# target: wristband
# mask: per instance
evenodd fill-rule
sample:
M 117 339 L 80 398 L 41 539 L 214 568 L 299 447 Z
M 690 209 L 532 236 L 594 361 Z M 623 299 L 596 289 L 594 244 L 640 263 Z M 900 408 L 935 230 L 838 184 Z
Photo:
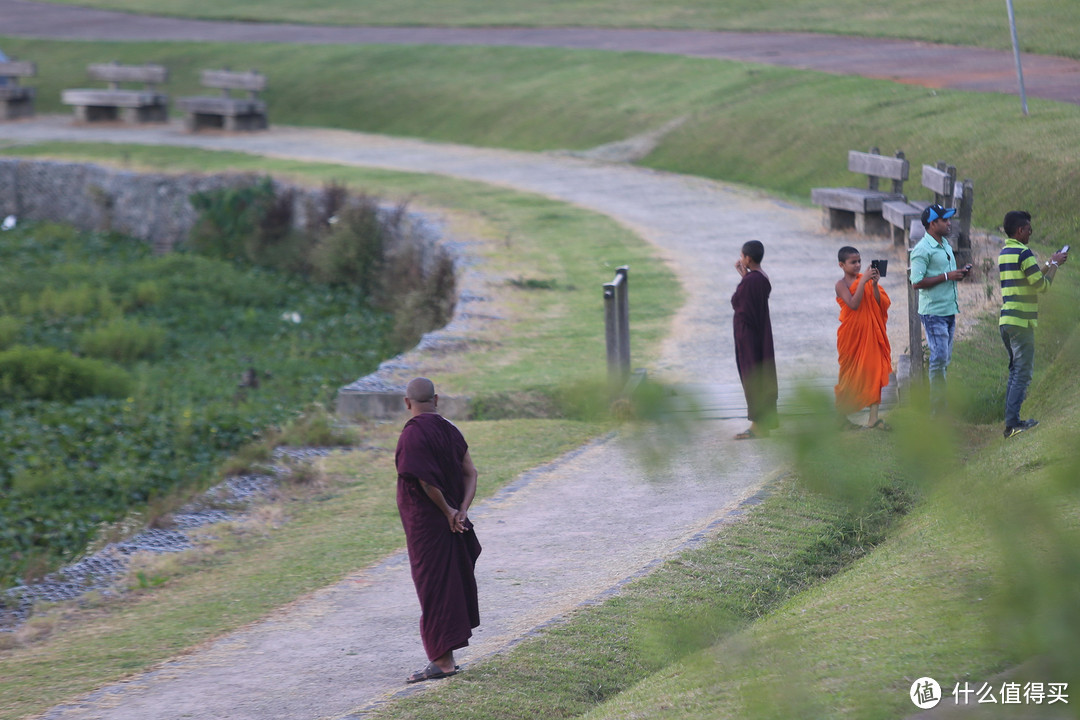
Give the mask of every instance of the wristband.
M 943 273 L 943 282 L 948 282 L 947 271 Z

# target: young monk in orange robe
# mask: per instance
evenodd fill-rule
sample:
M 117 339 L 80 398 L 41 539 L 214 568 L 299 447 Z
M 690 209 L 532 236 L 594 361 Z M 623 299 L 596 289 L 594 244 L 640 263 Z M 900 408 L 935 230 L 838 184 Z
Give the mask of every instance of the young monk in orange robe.
M 835 387 L 837 409 L 843 416 L 856 412 L 866 407 L 870 408 L 868 427 L 886 430 L 891 429 L 878 415 L 882 388 L 888 385 L 891 369 L 891 349 L 886 330 L 888 312 L 891 302 L 886 292 L 878 285 L 879 273 L 875 267 L 861 274 L 861 256 L 855 248 L 845 247 L 838 252 L 839 265 L 846 275 L 836 283 L 837 302 L 840 307 L 840 326 L 837 333 L 837 345 L 840 369 L 838 383 Z M 840 424 L 845 427 L 858 427 L 843 417 Z

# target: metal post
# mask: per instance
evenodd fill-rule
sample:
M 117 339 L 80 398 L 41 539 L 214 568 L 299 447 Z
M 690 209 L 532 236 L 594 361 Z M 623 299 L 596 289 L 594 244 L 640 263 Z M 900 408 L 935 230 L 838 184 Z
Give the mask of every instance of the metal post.
M 1012 0 L 1006 0 L 1010 25 L 1011 36 L 1017 73 L 1023 115 L 1028 116 L 1028 108 L 1022 70 L 1021 56 L 1016 25 L 1014 9 Z
M 963 266 L 973 261 L 973 254 L 971 244 L 971 227 L 973 208 L 973 183 L 970 179 L 966 179 L 957 186 L 960 191 L 959 209 L 957 215 L 959 229 L 957 240 L 956 253 L 958 265 Z
M 616 284 L 612 282 L 603 285 L 605 328 L 606 352 L 609 382 L 614 386 L 619 372 L 619 345 L 617 311 L 616 305 L 617 299 Z
M 616 300 L 619 346 L 618 350 L 619 360 L 619 368 L 621 379 L 624 383 L 628 379 L 630 372 L 630 339 L 628 289 L 628 266 L 622 266 L 616 269 Z

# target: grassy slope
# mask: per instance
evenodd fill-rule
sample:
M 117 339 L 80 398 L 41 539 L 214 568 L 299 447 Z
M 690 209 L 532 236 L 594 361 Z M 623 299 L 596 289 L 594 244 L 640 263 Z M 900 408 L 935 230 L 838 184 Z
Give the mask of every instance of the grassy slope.
M 1011 681 L 1066 682 L 1075 687 L 1080 675 L 1075 608 L 1079 569 L 1077 512 L 1080 454 L 1075 447 L 1080 391 L 1055 376 L 1054 395 L 1038 392 L 1024 409 L 1043 419 L 1043 427 L 1018 441 L 1003 442 L 997 428 L 972 428 L 962 465 L 942 475 L 924 503 L 885 544 L 837 578 L 798 597 L 747 630 L 666 669 L 586 716 L 591 720 L 623 718 L 747 717 L 760 718 L 820 717 L 873 719 L 903 717 L 915 711 L 906 694 L 913 680 L 927 675 L 940 681 L 951 704 L 954 683 L 969 681 L 976 687 L 989 680 L 1000 690 L 1002 670 Z M 1059 377 L 1066 366 L 1075 368 L 1080 335 L 1074 335 L 1070 348 L 1058 355 L 1048 374 Z M 1014 668 L 1035 656 L 1043 664 L 1026 672 Z M 1060 717 L 1049 710 L 1037 717 Z
M 516 0 L 494 3 L 487 0 L 370 0 L 360 3 L 343 3 L 338 0 L 269 0 L 256 4 L 221 3 L 210 0 L 186 0 L 182 5 L 161 0 L 60 0 L 74 4 L 138 12 L 189 17 L 336 24 L 483 26 L 592 26 L 775 31 L 805 31 L 908 38 L 1000 48 L 1010 48 L 1006 3 L 996 0 L 969 0 L 959 6 L 927 0 L 892 0 L 888 6 L 857 0 L 687 0 L 660 2 L 653 0 L 562 0 L 540 3 Z M 1078 56 L 1073 30 L 1080 22 L 1080 10 L 1075 3 L 1059 0 L 1028 0 L 1017 4 L 1017 23 L 1025 51 Z

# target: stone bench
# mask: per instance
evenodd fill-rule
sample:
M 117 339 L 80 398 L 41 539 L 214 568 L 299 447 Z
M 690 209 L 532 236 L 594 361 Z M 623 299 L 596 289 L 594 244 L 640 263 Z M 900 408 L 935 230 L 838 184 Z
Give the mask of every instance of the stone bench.
M 35 88 L 19 85 L 19 78 L 36 76 L 36 67 L 33 62 L 8 60 L 10 61 L 0 61 L 0 121 L 12 120 L 25 117 L 30 117 L 34 115 L 34 106 Z
M 266 129 L 268 124 L 266 103 L 257 95 L 266 88 L 266 77 L 254 71 L 246 72 L 234 72 L 227 70 L 203 70 L 201 76 L 201 83 L 204 87 L 222 90 L 218 96 L 194 96 L 178 98 L 178 104 L 185 114 L 185 127 L 191 133 L 203 128 L 219 128 L 228 131 L 249 131 Z M 229 94 L 232 90 L 247 91 L 247 97 L 234 97 Z
M 121 121 L 128 123 L 163 122 L 168 121 L 168 96 L 155 90 L 155 86 L 168 81 L 168 71 L 164 66 L 149 64 L 137 66 L 112 63 L 92 64 L 87 67 L 87 74 L 92 79 L 109 83 L 108 89 L 70 89 L 62 91 L 62 103 L 74 106 L 75 119 L 80 122 Z M 118 83 L 143 83 L 143 89 L 121 89 Z
M 902 152 L 897 152 L 895 157 L 881 156 L 875 147 L 870 152 L 848 151 L 848 171 L 867 175 L 867 188 L 844 187 L 812 189 L 811 198 L 813 203 L 823 207 L 823 225 L 830 230 L 854 229 L 865 235 L 890 235 L 891 229 L 882 217 L 882 204 L 891 201 L 906 201 L 903 191 L 903 182 L 908 179 L 909 165 Z M 892 180 L 891 191 L 879 190 L 880 179 Z

